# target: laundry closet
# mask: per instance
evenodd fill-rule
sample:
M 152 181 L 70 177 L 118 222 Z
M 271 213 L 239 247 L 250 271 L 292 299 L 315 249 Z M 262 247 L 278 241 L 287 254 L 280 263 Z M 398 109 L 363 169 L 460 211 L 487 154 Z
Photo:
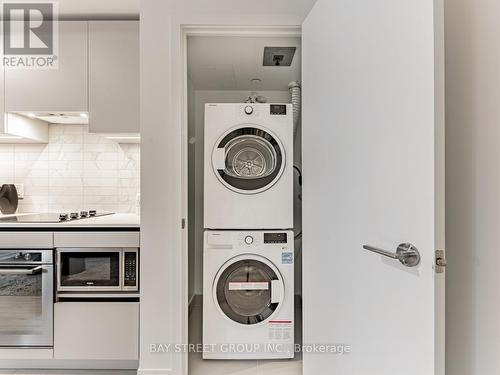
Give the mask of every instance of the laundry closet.
M 229 364 L 235 370 L 281 363 L 292 374 L 302 374 L 301 352 L 295 353 L 295 344 L 301 344 L 302 319 L 301 286 L 302 282 L 301 199 L 302 170 L 301 159 L 301 33 L 283 34 L 279 36 L 259 35 L 188 35 L 186 44 L 187 64 L 188 183 L 189 344 L 204 344 L 203 349 L 189 352 L 189 373 L 193 375 L 216 371 Z
M 141 260 L 141 290 L 141 322 L 155 323 L 141 325 L 141 374 L 159 370 L 181 374 L 280 373 L 317 374 L 327 369 L 331 374 L 444 374 L 444 258 L 444 70 L 442 6 L 438 1 L 401 2 L 387 1 L 261 1 L 251 2 L 186 0 L 181 2 L 144 2 L 141 14 L 141 159 L 145 166 L 160 161 L 165 173 L 144 168 L 142 210 L 148 219 L 141 223 L 141 240 L 147 251 Z M 229 221 L 227 206 L 238 207 L 238 197 L 256 198 L 281 188 L 289 173 L 280 161 L 284 133 L 266 120 L 272 116 L 289 122 L 290 101 L 289 82 L 300 81 L 302 90 L 302 124 L 293 151 L 300 154 L 297 144 L 300 135 L 302 162 L 293 161 L 302 173 L 302 225 L 280 228 L 211 228 L 204 219 Z M 159 342 L 188 343 L 188 332 L 192 343 L 279 340 L 304 344 L 293 359 L 263 358 L 242 358 L 249 350 L 238 353 L 231 360 L 210 358 L 199 352 L 152 353 L 149 344 Z M 283 47 L 296 46 L 292 65 L 301 64 L 301 76 L 284 67 L 263 66 L 264 47 Z M 270 179 L 273 187 L 247 195 L 234 180 Z M 215 193 L 230 198 L 210 200 L 213 217 L 205 217 L 207 174 Z M 288 295 L 292 276 L 294 280 L 293 295 L 302 294 L 302 309 L 294 308 L 292 319 Z M 259 203 L 249 207 L 248 220 L 256 220 Z M 205 109 L 209 112 L 210 139 L 205 139 Z M 289 235 L 302 233 L 303 250 Z M 291 258 L 297 268 L 302 258 L 301 272 L 289 272 Z M 297 190 L 300 172 L 293 170 L 293 184 Z M 285 63 L 285 53 L 279 53 L 274 62 Z M 283 206 L 277 199 L 269 199 L 269 206 Z M 292 200 L 298 200 L 298 190 L 291 192 Z M 293 45 L 293 38 L 300 38 L 300 45 Z M 204 264 L 208 253 L 213 263 Z M 290 341 L 291 327 L 297 336 Z M 244 211 L 234 218 L 244 220 Z M 250 95 L 255 103 L 244 103 Z M 276 302 L 285 309 L 274 309 Z M 259 96 L 268 98 L 263 105 Z M 292 357 L 285 349 L 283 357 Z

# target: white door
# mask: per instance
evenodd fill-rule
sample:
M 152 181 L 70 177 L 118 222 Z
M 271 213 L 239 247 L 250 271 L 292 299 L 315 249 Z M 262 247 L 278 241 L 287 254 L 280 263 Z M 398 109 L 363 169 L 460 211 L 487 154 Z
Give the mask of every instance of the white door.
M 304 353 L 304 375 L 327 373 L 334 375 L 429 375 L 442 373 L 442 295 L 440 290 L 443 274 L 435 274 L 435 250 L 443 246 L 442 185 L 442 127 L 441 54 L 439 9 L 432 0 L 318 0 L 303 25 L 303 241 L 303 271 L 304 341 L 309 351 L 319 344 L 343 345 L 348 354 L 330 354 Z M 416 257 L 408 257 L 406 266 L 398 260 L 363 248 L 375 247 L 393 253 L 403 243 L 413 244 L 418 250 L 421 258 L 418 265 Z

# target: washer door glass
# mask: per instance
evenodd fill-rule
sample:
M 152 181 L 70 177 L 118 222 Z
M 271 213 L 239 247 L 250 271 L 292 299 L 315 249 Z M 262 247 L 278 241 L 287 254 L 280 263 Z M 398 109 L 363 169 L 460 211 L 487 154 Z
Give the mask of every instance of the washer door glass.
M 272 280 L 279 280 L 278 275 L 267 265 L 260 261 L 252 259 L 244 259 L 231 264 L 221 273 L 216 285 L 216 295 L 217 301 L 223 313 L 232 320 L 238 323 L 250 325 L 259 323 L 269 318 L 277 308 L 280 303 L 272 303 L 271 298 L 271 288 Z
M 284 160 L 284 152 L 276 138 L 269 133 L 261 129 L 250 127 L 245 127 L 232 131 L 224 136 L 218 144 L 213 158 L 219 157 L 224 159 L 223 162 L 215 162 L 214 166 L 216 174 L 220 181 L 229 188 L 236 191 L 246 193 L 255 193 L 266 189 L 272 186 L 279 178 L 283 172 Z

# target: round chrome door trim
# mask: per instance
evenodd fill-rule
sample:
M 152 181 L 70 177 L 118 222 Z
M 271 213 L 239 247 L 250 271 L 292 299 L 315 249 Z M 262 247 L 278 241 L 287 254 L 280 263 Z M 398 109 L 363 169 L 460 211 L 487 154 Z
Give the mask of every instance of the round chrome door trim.
M 242 326 L 255 327 L 265 324 L 270 320 L 272 320 L 280 310 L 285 298 L 285 283 L 279 270 L 270 259 L 254 254 L 241 254 L 230 259 L 221 266 L 217 272 L 212 284 L 212 296 L 213 302 L 219 312 L 227 321 L 240 327 Z M 275 304 L 278 305 L 274 308 L 273 312 L 262 321 L 250 324 L 244 324 L 230 318 L 221 308 L 217 295 L 218 285 L 220 278 L 227 269 L 234 264 L 241 261 L 254 261 L 259 262 L 270 268 L 273 271 L 277 278 L 281 283 L 281 287 L 283 292 L 281 296 L 280 301 Z
M 283 175 L 287 161 L 287 156 L 281 140 L 272 132 L 268 128 L 253 124 L 240 124 L 226 131 L 218 138 L 213 147 L 212 152 L 212 168 L 215 175 L 220 182 L 227 188 L 232 191 L 242 194 L 248 195 L 261 193 L 269 189 L 275 185 Z M 216 167 L 216 150 L 223 148 L 232 140 L 245 135 L 249 137 L 260 138 L 261 142 L 272 145 L 277 145 L 274 149 L 277 160 L 274 162 L 278 164 L 271 174 L 267 174 L 258 179 L 242 178 L 235 177 Z M 263 186 L 252 189 L 247 189 L 239 188 L 226 181 L 226 179 L 241 183 L 243 185 L 248 185 L 254 182 L 262 182 Z M 242 130 L 243 134 L 237 134 L 237 132 Z M 249 133 L 254 129 L 256 134 Z M 224 151 L 224 159 L 227 155 Z

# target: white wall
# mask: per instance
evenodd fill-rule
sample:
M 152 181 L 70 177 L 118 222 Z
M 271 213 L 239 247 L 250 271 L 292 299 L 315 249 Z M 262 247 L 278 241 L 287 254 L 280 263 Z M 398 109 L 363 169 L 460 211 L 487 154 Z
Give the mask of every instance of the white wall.
M 120 144 L 96 134 L 88 134 L 88 125 L 68 125 L 54 124 L 49 126 L 48 144 L 0 144 L 0 183 L 19 183 L 24 185 L 24 199 L 19 201 L 18 212 L 75 212 L 92 209 L 123 213 L 134 213 L 136 197 L 140 188 L 140 144 Z
M 446 137 L 447 151 L 446 172 L 447 198 L 446 217 L 448 269 L 447 276 L 447 373 L 451 375 L 478 375 L 498 373 L 500 366 L 500 262 L 499 239 L 500 217 L 500 44 L 500 2 L 493 0 L 445 0 L 446 23 Z
M 252 25 L 266 27 L 270 25 L 283 26 L 300 25 L 316 0 L 255 0 L 251 2 L 224 0 L 209 2 L 202 0 L 168 1 L 160 0 L 141 0 L 141 171 L 142 211 L 141 224 L 141 285 L 140 374 L 187 374 L 187 354 L 154 353 L 149 350 L 152 343 L 178 343 L 187 341 L 188 261 L 187 230 L 181 230 L 181 220 L 187 213 L 187 189 L 183 168 L 187 166 L 186 152 L 187 136 L 183 124 L 185 114 L 182 102 L 184 94 L 185 75 L 184 58 L 181 46 L 181 25 Z M 153 169 L 150 165 L 160 165 L 160 169 Z
M 195 91 L 192 81 L 188 78 L 188 148 L 188 234 L 195 234 L 195 227 L 196 201 L 195 197 L 196 191 L 196 176 L 195 172 L 196 152 L 196 133 L 195 110 Z M 188 235 L 188 270 L 189 274 L 188 279 L 188 295 L 190 303 L 196 293 L 195 291 L 196 275 L 195 271 L 196 259 L 196 240 L 194 235 Z
M 179 31 L 175 32 L 170 2 L 149 0 L 142 0 L 141 4 L 140 27 L 140 71 L 141 169 L 141 251 L 140 274 L 141 292 L 140 315 L 140 365 L 138 373 L 142 375 L 151 374 L 159 375 L 183 373 L 186 363 L 183 356 L 170 353 L 155 353 L 150 350 L 151 344 L 164 343 L 177 343 L 186 339 L 187 330 L 182 327 L 185 322 L 182 315 L 187 303 L 187 276 L 179 271 L 188 264 L 183 261 L 183 232 L 181 226 L 183 211 L 182 159 L 183 151 L 181 146 L 186 140 L 182 133 L 179 115 L 182 92 L 179 88 L 183 81 L 180 77 L 182 70 L 175 63 L 173 55 L 176 50 L 176 34 L 179 44 L 180 36 Z M 173 99 L 174 92 L 178 95 L 177 101 Z

